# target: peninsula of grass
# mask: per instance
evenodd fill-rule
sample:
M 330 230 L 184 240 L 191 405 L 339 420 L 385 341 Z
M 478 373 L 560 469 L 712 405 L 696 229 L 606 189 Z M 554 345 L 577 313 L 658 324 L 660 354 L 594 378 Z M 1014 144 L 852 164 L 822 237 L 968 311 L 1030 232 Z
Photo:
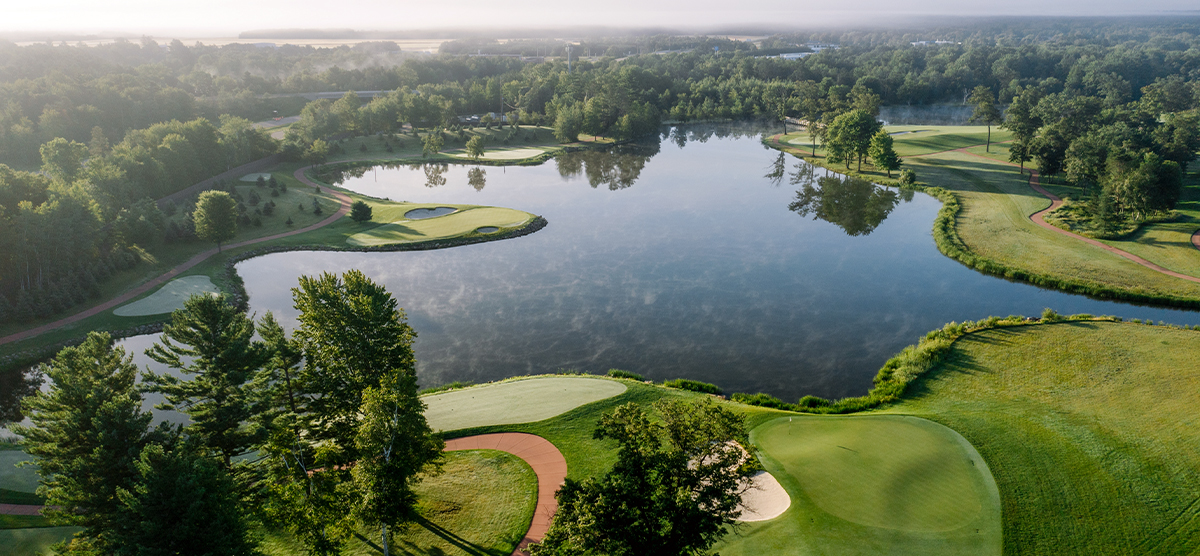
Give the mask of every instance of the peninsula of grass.
M 1125 322 L 1065 321 L 991 329 L 968 334 L 956 341 L 941 362 L 908 387 L 903 400 L 886 411 L 921 416 L 953 428 L 974 445 L 987 462 L 999 487 L 1002 509 L 1005 554 L 1193 554 L 1200 550 L 1200 442 L 1196 442 L 1200 421 L 1195 409 L 1200 402 L 1200 339 L 1199 331 Z
M 627 387 L 623 382 L 597 378 L 548 376 L 519 380 L 513 380 L 465 388 L 425 396 L 421 399 L 428 405 L 424 415 L 434 431 L 461 429 L 471 427 L 525 423 L 540 421 L 559 415 L 577 407 L 624 393 Z
M 930 130 L 893 136 L 897 152 L 908 153 L 903 165 L 916 171 L 919 187 L 945 203 L 934 224 L 934 238 L 941 252 L 977 270 L 1042 286 L 1096 297 L 1180 307 L 1200 307 L 1200 284 L 1166 275 L 1081 241 L 1035 225 L 1028 216 L 1049 206 L 1051 202 L 1028 186 L 1028 174 L 1022 174 L 1017 167 L 997 159 L 996 153 L 986 157 L 977 126 L 888 126 L 886 130 L 916 128 Z M 1189 176 L 1180 210 L 1186 217 L 1175 222 L 1146 225 L 1143 230 L 1122 240 L 1111 240 L 1106 243 L 1174 271 L 1200 277 L 1200 253 L 1188 240 L 1200 223 L 1200 179 Z M 806 135 L 800 133 L 767 139 L 767 144 L 800 157 L 813 164 L 892 186 L 898 181 L 864 164 L 862 171 L 846 170 L 843 164 L 829 164 L 820 148 L 814 157 Z M 1004 148 L 994 142 L 1006 138 L 993 129 L 993 152 Z M 976 146 L 965 147 L 978 139 Z

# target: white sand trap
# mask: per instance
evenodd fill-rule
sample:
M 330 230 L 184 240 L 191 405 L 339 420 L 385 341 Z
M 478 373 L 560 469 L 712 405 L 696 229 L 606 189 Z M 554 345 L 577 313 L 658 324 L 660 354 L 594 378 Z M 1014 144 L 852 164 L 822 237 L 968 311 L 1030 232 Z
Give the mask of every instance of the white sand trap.
M 116 316 L 131 317 L 170 313 L 175 310 L 183 308 L 185 302 L 191 295 L 204 293 L 213 294 L 219 293 L 219 289 L 212 283 L 209 277 L 200 275 L 180 278 L 171 281 L 149 296 L 117 308 L 113 312 Z
M 773 475 L 765 471 L 761 471 L 750 478 L 750 488 L 742 495 L 740 507 L 742 513 L 738 521 L 749 522 L 766 521 L 782 515 L 790 506 L 790 497 L 782 486 Z
M 540 149 L 530 148 L 519 148 L 521 149 L 499 150 L 488 150 L 479 158 L 482 160 L 510 160 L 530 158 L 541 155 L 544 151 Z M 457 151 L 452 153 L 446 153 L 459 158 L 470 158 L 465 151 Z
M 247 182 L 256 182 L 259 177 L 261 177 L 265 180 L 269 180 L 271 177 L 271 173 L 252 173 L 241 177 L 238 181 Z

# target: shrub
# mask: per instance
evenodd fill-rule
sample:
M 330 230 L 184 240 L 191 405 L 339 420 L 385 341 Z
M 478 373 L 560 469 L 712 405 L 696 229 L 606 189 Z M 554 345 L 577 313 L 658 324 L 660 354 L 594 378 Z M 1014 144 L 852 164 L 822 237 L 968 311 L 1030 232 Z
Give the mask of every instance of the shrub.
M 617 378 L 627 379 L 645 382 L 645 378 L 641 375 L 631 372 L 618 369 L 611 369 L 607 372 L 607 376 Z
M 426 395 L 469 387 L 475 385 L 475 382 L 463 381 L 456 381 L 440 386 L 423 389 L 418 392 L 418 395 Z
M 1047 307 L 1043 311 L 1041 315 L 1041 320 L 1045 322 L 1055 322 L 1063 320 L 1063 317 L 1051 308 Z
M 702 393 L 717 395 L 721 394 L 722 390 L 717 385 L 686 379 L 676 379 L 663 382 L 663 385 L 668 387 Z
M 293 226 L 294 223 L 290 216 L 289 216 L 287 220 L 285 221 L 285 225 L 289 227 Z
M 916 173 L 911 169 L 906 168 L 901 170 L 899 177 L 899 183 L 904 186 L 912 186 L 916 184 Z
M 730 396 L 732 400 L 743 404 L 785 410 L 792 410 L 793 406 L 773 396 L 763 393 L 750 394 L 744 393 L 735 393 Z
M 831 403 L 829 400 L 815 396 L 808 395 L 803 397 L 797 402 L 797 407 L 809 409 L 829 406 Z
M 362 223 L 371 220 L 372 216 L 372 207 L 360 200 L 353 203 L 350 212 L 350 216 L 355 222 Z

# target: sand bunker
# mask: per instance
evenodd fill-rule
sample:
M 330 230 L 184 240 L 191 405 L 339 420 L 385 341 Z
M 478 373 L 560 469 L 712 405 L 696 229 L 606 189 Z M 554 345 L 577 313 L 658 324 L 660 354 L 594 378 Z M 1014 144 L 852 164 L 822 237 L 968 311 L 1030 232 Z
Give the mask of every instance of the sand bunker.
M 742 513 L 738 521 L 749 522 L 764 521 L 772 519 L 781 515 L 790 507 L 790 497 L 782 486 L 772 474 L 762 471 L 750 478 L 750 488 L 742 495 L 740 507 Z
M 219 293 L 219 289 L 213 284 L 208 276 L 188 276 L 170 281 L 160 289 L 149 296 L 117 308 L 113 312 L 116 316 L 131 317 L 170 313 L 175 310 L 183 308 L 184 303 L 191 295 L 204 293 L 213 294 Z
M 494 226 L 485 226 L 476 229 L 476 232 L 485 234 L 489 233 L 493 233 L 499 230 L 499 228 Z
M 530 158 L 538 156 L 544 153 L 544 150 L 533 148 L 518 148 L 520 149 L 496 150 L 488 150 L 479 158 L 482 160 L 513 160 Z M 458 152 L 446 153 L 459 158 L 470 158 L 465 151 L 456 151 Z
M 241 177 L 238 181 L 247 182 L 256 182 L 259 177 L 261 177 L 265 180 L 269 180 L 271 177 L 271 173 L 252 173 Z
M 405 213 L 405 218 L 412 220 L 418 220 L 444 216 L 456 212 L 458 209 L 451 207 L 437 207 L 435 208 L 420 208 L 411 210 Z

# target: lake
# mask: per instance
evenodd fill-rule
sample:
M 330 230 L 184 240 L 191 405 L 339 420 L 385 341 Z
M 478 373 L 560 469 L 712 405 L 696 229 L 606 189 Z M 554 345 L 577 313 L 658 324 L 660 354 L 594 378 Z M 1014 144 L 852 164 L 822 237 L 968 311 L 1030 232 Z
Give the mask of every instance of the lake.
M 661 139 L 601 152 L 571 153 L 536 167 L 428 165 L 366 169 L 347 176 L 341 186 L 363 194 L 411 202 L 462 203 L 510 207 L 545 216 L 549 226 L 525 237 L 435 251 L 378 253 L 292 252 L 264 256 L 239 263 L 253 313 L 274 312 L 288 328 L 296 322 L 289 292 L 300 276 L 358 268 L 393 292 L 418 334 L 415 348 L 422 388 L 454 381 L 486 382 L 516 375 L 570 371 L 601 373 L 617 367 L 657 380 L 682 377 L 714 383 L 729 392 L 766 392 L 791 402 L 807 394 L 832 397 L 864 394 L 883 361 L 945 322 L 1017 314 L 1035 316 L 1048 306 L 1062 313 L 1108 314 L 1181 324 L 1200 324 L 1197 313 L 1099 301 L 980 274 L 938 253 L 930 232 L 940 202 L 923 194 L 903 195 L 814 169 L 761 145 L 761 131 L 739 125 L 673 128 Z M 124 343 L 140 353 L 155 337 L 125 339 Z

